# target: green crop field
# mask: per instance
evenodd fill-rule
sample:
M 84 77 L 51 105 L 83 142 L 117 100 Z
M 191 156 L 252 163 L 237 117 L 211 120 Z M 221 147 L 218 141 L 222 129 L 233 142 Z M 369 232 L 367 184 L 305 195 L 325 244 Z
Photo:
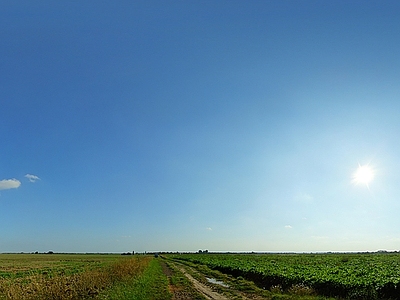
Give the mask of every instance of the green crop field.
M 171 256 L 176 260 L 189 262 L 208 266 L 208 267 L 236 277 L 242 277 L 253 281 L 262 288 L 272 290 L 282 289 L 286 291 L 294 287 L 306 287 L 312 289 L 319 295 L 349 299 L 400 299 L 400 254 L 394 253 L 386 254 L 184 254 Z

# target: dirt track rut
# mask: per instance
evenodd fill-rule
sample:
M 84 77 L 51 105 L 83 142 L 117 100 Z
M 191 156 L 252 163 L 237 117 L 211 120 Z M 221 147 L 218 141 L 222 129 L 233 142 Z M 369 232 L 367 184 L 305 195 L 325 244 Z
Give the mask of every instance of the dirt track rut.
M 196 290 L 203 295 L 206 299 L 213 300 L 229 300 L 228 298 L 214 291 L 209 287 L 208 286 L 201 283 L 190 275 L 184 268 L 177 265 L 176 266 L 180 272 L 186 276 L 192 283 Z

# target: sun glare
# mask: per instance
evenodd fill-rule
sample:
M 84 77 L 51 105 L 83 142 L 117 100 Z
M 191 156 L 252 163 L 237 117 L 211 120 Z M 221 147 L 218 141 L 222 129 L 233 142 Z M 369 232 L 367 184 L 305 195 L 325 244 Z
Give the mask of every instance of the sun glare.
M 364 166 L 359 165 L 358 169 L 356 171 L 353 176 L 353 183 L 358 184 L 365 184 L 368 188 L 368 184 L 373 180 L 374 176 L 374 172 L 372 168 L 368 165 L 362 165 Z

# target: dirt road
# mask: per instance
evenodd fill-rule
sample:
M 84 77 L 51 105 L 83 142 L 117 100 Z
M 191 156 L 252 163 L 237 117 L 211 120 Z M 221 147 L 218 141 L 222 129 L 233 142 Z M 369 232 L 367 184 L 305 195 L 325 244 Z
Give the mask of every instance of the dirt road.
M 242 277 L 234 277 L 209 268 L 205 265 L 189 263 L 178 259 L 170 259 L 166 258 L 163 263 L 168 270 L 163 272 L 170 278 L 170 290 L 173 295 L 173 300 L 181 300 L 185 299 L 189 300 L 226 300 L 230 299 L 241 300 L 252 300 L 287 299 L 321 299 L 308 289 L 293 289 L 284 293 L 278 285 L 275 290 L 267 290 L 258 286 L 252 281 L 247 280 Z M 177 285 L 173 285 L 174 282 L 181 282 Z M 182 281 L 177 280 L 178 276 Z
M 177 266 L 176 264 L 177 269 L 188 278 L 193 285 L 195 289 L 207 299 L 210 300 L 229 300 L 228 298 L 214 291 L 208 286 L 201 283 L 190 275 L 182 266 Z

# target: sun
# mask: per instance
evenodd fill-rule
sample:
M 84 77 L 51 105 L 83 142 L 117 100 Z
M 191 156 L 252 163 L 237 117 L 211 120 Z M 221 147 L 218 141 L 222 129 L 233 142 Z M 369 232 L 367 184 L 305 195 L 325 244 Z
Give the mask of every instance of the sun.
M 374 172 L 372 168 L 368 165 L 359 165 L 358 169 L 357 169 L 353 175 L 353 183 L 358 184 L 364 184 L 368 187 L 369 187 L 368 184 L 373 180 L 374 176 Z

